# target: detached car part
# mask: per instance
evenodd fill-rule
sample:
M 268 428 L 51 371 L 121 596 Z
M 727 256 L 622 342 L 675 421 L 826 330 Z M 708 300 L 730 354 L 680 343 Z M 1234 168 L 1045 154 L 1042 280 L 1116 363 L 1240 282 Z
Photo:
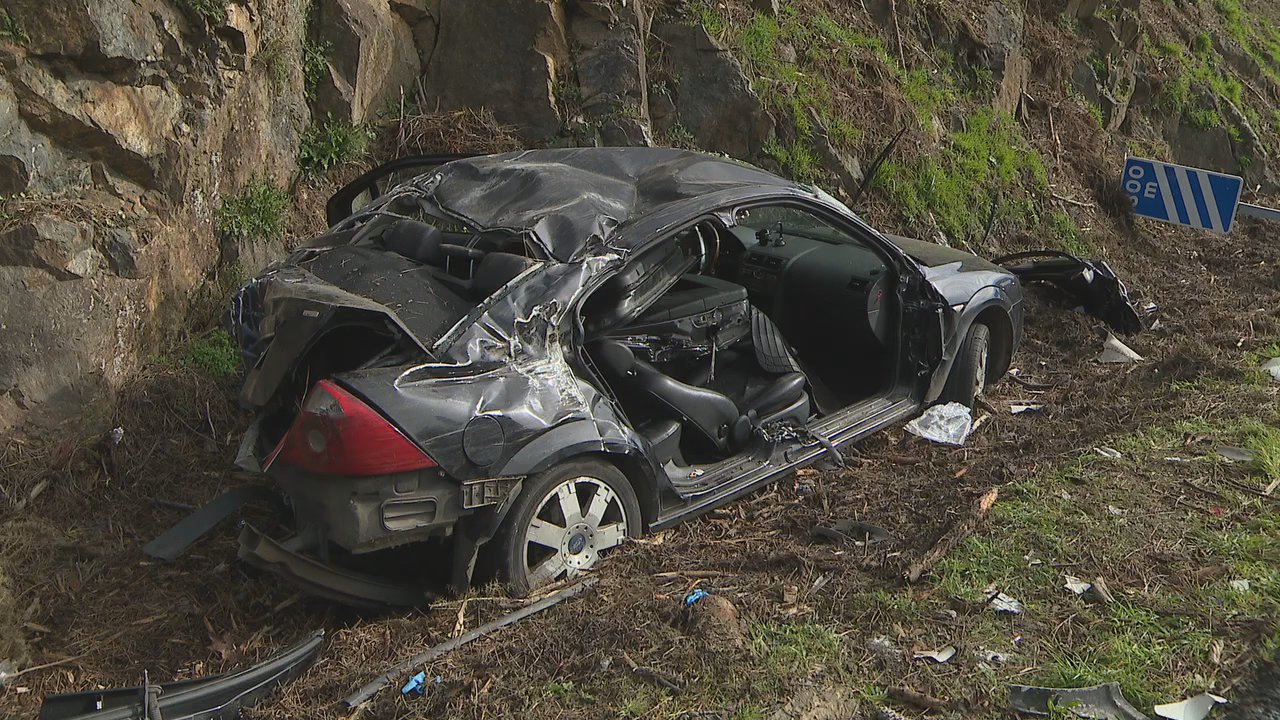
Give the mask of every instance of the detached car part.
M 993 262 L 1006 268 L 1024 282 L 1048 282 L 1077 298 L 1087 313 L 1100 319 L 1117 331 L 1130 336 L 1144 330 L 1142 318 L 1133 305 L 1126 287 L 1107 263 L 1101 260 L 1088 260 L 1060 251 L 1040 250 L 1012 254 L 997 258 Z
M 324 632 L 317 632 L 305 640 L 257 665 L 235 673 L 131 688 L 53 695 L 46 697 L 41 707 L 40 720 L 234 720 L 240 716 L 240 709 L 254 703 L 278 684 L 297 676 L 316 656 L 323 643 Z

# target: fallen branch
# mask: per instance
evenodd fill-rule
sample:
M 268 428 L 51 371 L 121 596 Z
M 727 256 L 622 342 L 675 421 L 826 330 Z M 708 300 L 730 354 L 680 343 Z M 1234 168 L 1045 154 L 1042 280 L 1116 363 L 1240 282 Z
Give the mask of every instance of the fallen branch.
M 357 706 L 367 701 L 389 684 L 394 677 L 404 674 L 412 668 L 435 659 L 497 630 L 555 605 L 579 594 L 596 583 L 597 579 L 591 578 L 561 590 L 555 593 L 457 637 L 433 647 L 398 664 L 385 672 L 347 698 L 342 702 L 349 708 Z
M 1050 194 L 1053 199 L 1072 205 L 1083 208 L 1094 208 L 1097 206 L 1093 203 L 1080 201 L 1056 194 L 1051 192 Z
M 889 697 L 898 702 L 915 706 L 924 710 L 946 710 L 951 708 L 949 703 L 913 690 L 903 687 L 892 687 L 888 689 Z
M 674 694 L 680 694 L 682 688 L 665 674 L 653 668 L 638 665 L 625 651 L 622 656 L 631 669 L 632 673 L 646 678 Z
M 956 524 L 918 561 L 910 566 L 904 576 L 908 583 L 916 582 L 950 551 L 976 530 L 987 515 L 998 497 L 998 488 L 992 488 L 976 502 L 970 514 Z

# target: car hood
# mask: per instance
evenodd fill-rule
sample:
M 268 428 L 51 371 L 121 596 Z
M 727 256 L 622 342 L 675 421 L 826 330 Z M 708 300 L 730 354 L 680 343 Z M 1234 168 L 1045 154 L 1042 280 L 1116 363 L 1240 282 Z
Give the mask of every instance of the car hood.
M 1007 270 L 973 254 L 934 243 L 912 239 L 894 235 L 885 235 L 889 240 L 915 261 L 926 268 L 934 268 L 959 262 L 958 272 L 991 271 L 1007 274 Z

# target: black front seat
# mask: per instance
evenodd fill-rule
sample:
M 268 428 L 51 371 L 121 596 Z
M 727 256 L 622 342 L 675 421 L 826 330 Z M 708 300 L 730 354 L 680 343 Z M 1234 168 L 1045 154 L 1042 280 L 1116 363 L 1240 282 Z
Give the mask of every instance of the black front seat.
M 593 356 L 606 372 L 639 389 L 673 412 L 681 419 L 695 427 L 710 439 L 721 453 L 729 455 L 745 444 L 752 434 L 752 418 L 742 414 L 731 399 L 720 393 L 680 382 L 662 373 L 648 363 L 636 358 L 632 350 L 618 341 L 609 340 L 597 343 Z

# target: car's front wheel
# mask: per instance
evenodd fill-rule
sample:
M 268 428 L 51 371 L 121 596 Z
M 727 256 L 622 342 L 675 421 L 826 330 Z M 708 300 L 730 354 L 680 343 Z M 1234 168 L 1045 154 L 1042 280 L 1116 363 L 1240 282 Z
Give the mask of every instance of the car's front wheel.
M 491 545 L 500 577 L 515 595 L 523 595 L 563 577 L 571 577 L 594 566 L 604 552 L 622 543 L 626 537 L 640 535 L 641 513 L 636 495 L 624 474 L 611 464 L 598 459 L 582 459 L 561 464 L 527 480 Z
M 990 329 L 986 324 L 975 323 L 970 328 L 955 360 L 941 398 L 941 402 L 956 402 L 972 407 L 976 398 L 985 390 L 990 360 L 991 340 Z

